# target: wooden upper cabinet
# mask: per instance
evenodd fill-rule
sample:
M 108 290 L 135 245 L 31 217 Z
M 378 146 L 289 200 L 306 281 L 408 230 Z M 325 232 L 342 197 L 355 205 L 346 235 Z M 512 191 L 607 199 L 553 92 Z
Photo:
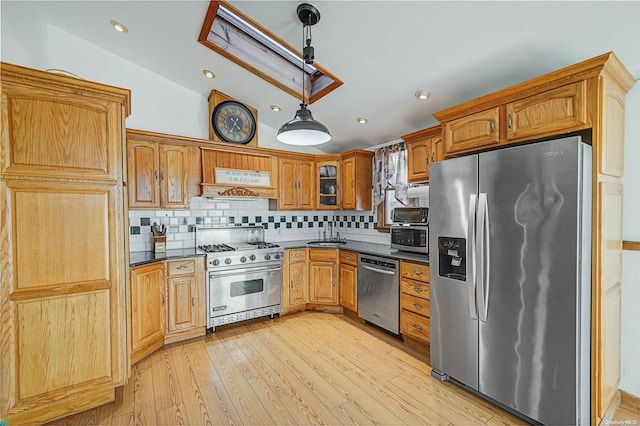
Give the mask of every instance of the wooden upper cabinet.
M 590 80 L 581 80 L 576 82 L 520 98 L 489 109 L 449 120 L 443 118 L 443 134 L 445 155 L 451 156 L 490 149 L 496 146 L 537 139 L 590 128 L 591 124 L 589 101 Z M 445 113 L 434 114 L 438 117 L 442 114 L 450 115 Z
M 521 140 L 529 138 L 562 133 L 562 132 L 579 130 L 590 126 L 590 119 L 586 102 L 587 96 L 587 81 L 581 81 L 506 104 L 506 136 L 508 140 Z
M 165 208 L 187 208 L 189 205 L 189 194 L 187 189 L 189 161 L 188 147 L 180 146 L 166 145 L 162 144 L 159 149 L 160 153 L 160 171 L 159 176 L 160 188 L 161 206 Z
M 166 208 L 171 209 L 188 208 L 191 196 L 199 195 L 200 174 L 200 150 L 196 145 L 179 144 L 180 138 L 132 130 L 128 130 L 127 153 L 127 167 L 129 186 L 129 208 Z M 176 144 L 168 143 L 174 140 Z
M 24 68 L 3 64 L 6 76 L 2 80 L 2 127 L 7 136 L 2 140 L 3 158 L 1 162 L 1 173 L 16 176 L 56 176 L 61 178 L 118 179 L 121 174 L 121 148 L 109 142 L 115 137 L 120 137 L 122 130 L 123 103 L 119 101 L 129 96 L 129 91 L 124 89 L 113 90 L 113 96 L 100 88 L 98 84 L 88 82 L 75 88 L 58 89 L 42 83 L 43 79 L 32 75 L 12 81 L 12 76 L 20 73 Z M 95 91 L 91 86 L 98 87 Z
M 345 210 L 371 210 L 372 198 L 372 160 L 373 152 L 357 150 L 348 152 L 343 154 L 342 165 L 341 209 Z
M 454 154 L 471 151 L 500 144 L 499 134 L 500 130 L 500 108 L 494 108 L 489 110 L 480 112 L 451 121 L 443 124 L 443 134 L 445 154 Z
M 287 158 L 279 158 L 279 178 L 280 184 L 278 190 L 279 196 L 277 202 L 277 210 L 312 210 L 314 206 L 315 194 L 315 162 L 312 160 L 299 160 Z
M 142 141 L 129 141 L 127 145 L 127 165 L 129 188 L 129 208 L 154 207 L 160 207 L 159 184 L 159 164 L 158 143 Z
M 317 199 L 316 208 L 319 210 L 335 210 L 340 208 L 340 194 L 342 190 L 341 185 L 341 161 L 337 160 L 319 160 L 316 162 L 317 190 L 316 188 Z
M 409 183 L 424 182 L 429 181 L 429 165 L 434 162 L 444 160 L 444 156 L 441 132 L 441 126 L 435 126 L 433 127 L 402 136 L 402 138 L 405 142 L 407 151 L 407 179 Z

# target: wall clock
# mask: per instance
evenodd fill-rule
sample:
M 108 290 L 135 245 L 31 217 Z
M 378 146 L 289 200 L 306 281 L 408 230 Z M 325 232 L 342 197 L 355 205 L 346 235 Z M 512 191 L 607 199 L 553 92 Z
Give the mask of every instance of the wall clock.
M 253 146 L 257 146 L 257 111 L 254 109 L 220 92 L 213 90 L 209 97 L 209 135 L 211 140 L 219 142 L 238 144 Z

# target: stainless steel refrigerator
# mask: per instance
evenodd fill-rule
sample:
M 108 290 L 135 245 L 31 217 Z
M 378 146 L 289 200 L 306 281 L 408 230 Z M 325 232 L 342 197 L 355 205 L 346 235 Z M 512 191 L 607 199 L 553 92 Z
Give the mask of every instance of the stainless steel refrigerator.
M 453 379 L 533 421 L 551 425 L 590 424 L 590 349 L 591 149 L 578 136 L 497 150 L 434 163 L 430 167 L 430 219 L 431 351 L 432 375 L 442 380 Z

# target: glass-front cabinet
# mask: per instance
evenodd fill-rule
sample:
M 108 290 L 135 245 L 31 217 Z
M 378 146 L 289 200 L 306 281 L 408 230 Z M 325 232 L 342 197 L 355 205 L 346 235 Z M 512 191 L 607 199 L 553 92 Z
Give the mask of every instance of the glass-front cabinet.
M 328 160 L 326 161 L 320 161 L 316 162 L 317 168 L 318 183 L 317 208 L 320 209 L 333 210 L 339 208 L 340 192 L 340 160 Z

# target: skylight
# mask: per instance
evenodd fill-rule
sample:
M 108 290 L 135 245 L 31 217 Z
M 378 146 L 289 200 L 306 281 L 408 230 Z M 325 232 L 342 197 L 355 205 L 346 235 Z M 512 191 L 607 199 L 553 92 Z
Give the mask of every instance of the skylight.
M 211 1 L 198 40 L 199 42 L 297 98 L 301 97 L 303 80 L 303 67 L 306 75 L 305 96 L 310 104 L 342 85 L 342 81 L 318 64 L 310 65 L 304 64 L 299 51 L 226 2 L 222 1 Z

